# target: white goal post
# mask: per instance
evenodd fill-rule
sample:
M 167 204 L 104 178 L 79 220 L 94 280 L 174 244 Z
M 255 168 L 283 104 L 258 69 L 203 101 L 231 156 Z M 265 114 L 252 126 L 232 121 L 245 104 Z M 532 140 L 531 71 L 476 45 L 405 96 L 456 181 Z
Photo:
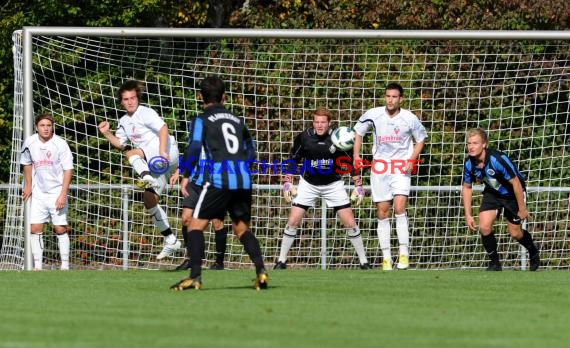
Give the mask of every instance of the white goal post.
M 34 132 L 33 119 L 38 112 L 50 112 L 56 119 L 56 133 L 67 139 L 74 154 L 76 167 L 70 197 L 69 219 L 73 269 L 169 269 L 182 262 L 184 251 L 159 262 L 155 258 L 162 245 L 162 237 L 146 214 L 129 164 L 97 131 L 97 123 L 107 119 L 115 128 L 122 109 L 115 98 L 118 86 L 127 79 L 143 80 L 147 90 L 141 103 L 152 107 L 164 118 L 183 152 L 187 139 L 187 123 L 202 110 L 197 98 L 197 80 L 215 73 L 227 81 L 227 108 L 245 119 L 258 145 L 258 160 L 271 164 L 286 160 L 295 135 L 311 125 L 311 111 L 322 105 L 333 111 L 335 125 L 352 127 L 361 115 L 371 107 L 383 105 L 384 87 L 388 82 L 399 82 L 405 89 L 404 107 L 417 114 L 428 130 L 429 137 L 421 157 L 407 211 L 410 225 L 411 269 L 474 269 L 486 266 L 486 257 L 478 235 L 466 229 L 460 194 L 462 167 L 465 156 L 465 132 L 470 127 L 482 127 L 489 132 L 490 145 L 507 153 L 516 162 L 528 180 L 529 229 L 540 248 L 546 269 L 569 269 L 570 222 L 570 33 L 549 31 L 411 31 L 116 28 L 28 27 L 14 33 L 15 99 L 13 126 L 13 145 L 6 222 L 1 236 L 0 269 L 31 269 L 26 208 L 21 199 L 22 172 L 18 161 L 23 139 Z M 292 268 L 358 268 L 358 258 L 333 212 L 321 204 L 308 212 L 287 260 Z M 255 175 L 252 229 L 260 241 L 267 268 L 275 262 L 290 207 L 280 198 L 280 178 L 270 165 Z M 375 209 L 369 197 L 355 211 L 370 261 L 377 266 L 381 263 Z M 508 235 L 502 218 L 495 230 L 505 268 L 525 269 L 526 255 Z M 237 239 L 229 235 L 225 268 L 252 267 Z M 180 239 L 180 199 L 176 187 L 162 197 L 173 227 Z M 44 256 L 49 268 L 57 266 L 59 253 L 53 232 L 46 228 Z M 214 232 L 206 231 L 206 265 L 214 259 Z M 365 139 L 364 156 L 370 154 L 371 139 Z M 393 248 L 397 248 L 396 232 L 392 233 Z M 474 208 L 481 195 L 475 194 Z

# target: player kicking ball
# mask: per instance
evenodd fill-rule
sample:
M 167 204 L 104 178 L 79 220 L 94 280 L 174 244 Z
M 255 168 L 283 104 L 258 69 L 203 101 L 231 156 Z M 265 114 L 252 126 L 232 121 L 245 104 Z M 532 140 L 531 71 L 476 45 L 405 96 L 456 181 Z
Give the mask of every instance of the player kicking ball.
M 127 159 L 140 178 L 137 186 L 144 188 L 143 203 L 154 224 L 164 237 L 164 246 L 161 252 L 157 255 L 156 259 L 161 260 L 177 251 L 181 246 L 181 242 L 177 240 L 176 235 L 172 232 L 166 213 L 159 204 L 160 195 L 166 188 L 172 176 L 178 169 L 179 154 L 175 138 L 169 135 L 169 131 L 165 122 L 153 109 L 139 104 L 143 91 L 143 86 L 139 81 L 128 80 L 120 88 L 118 92 L 118 98 L 126 113 L 120 118 L 118 127 L 115 133 L 110 132 L 110 124 L 106 121 L 99 123 L 99 130 L 114 147 L 124 152 Z M 152 173 L 149 167 L 148 160 L 159 157 L 164 161 L 163 165 L 168 165 L 168 169 L 163 173 Z M 128 141 L 132 144 L 133 149 L 127 149 Z

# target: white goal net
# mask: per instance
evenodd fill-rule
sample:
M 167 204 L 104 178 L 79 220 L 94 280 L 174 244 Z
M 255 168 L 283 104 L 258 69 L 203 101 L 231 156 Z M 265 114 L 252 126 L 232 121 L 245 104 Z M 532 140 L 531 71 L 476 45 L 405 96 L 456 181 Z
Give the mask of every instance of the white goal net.
M 430 32 L 314 31 L 190 30 L 107 28 L 28 28 L 14 33 L 15 97 L 12 162 L 6 221 L 1 237 L 0 269 L 25 269 L 25 220 L 21 195 L 22 171 L 18 162 L 23 137 L 34 132 L 30 118 L 40 112 L 49 112 L 56 117 L 56 133 L 68 140 L 75 157 L 75 170 L 70 197 L 71 268 L 78 269 L 169 269 L 183 261 L 185 251 L 158 262 L 155 257 L 162 247 L 162 238 L 141 203 L 141 191 L 134 187 L 132 170 L 123 157 L 97 131 L 97 123 L 107 119 L 114 129 L 123 110 L 115 98 L 118 87 L 127 79 L 143 80 L 147 90 L 141 103 L 155 109 L 165 120 L 183 152 L 187 141 L 187 123 L 202 110 L 197 98 L 197 82 L 207 75 L 217 74 L 227 82 L 226 107 L 244 117 L 257 142 L 259 162 L 278 163 L 288 158 L 294 136 L 311 125 L 311 111 L 320 106 L 333 110 L 335 126 L 352 126 L 367 109 L 384 104 L 384 85 L 398 81 L 405 89 L 404 107 L 418 115 L 430 134 L 415 176 L 408 209 L 411 244 L 410 266 L 414 269 L 445 269 L 480 268 L 487 264 L 479 236 L 466 228 L 460 194 L 462 167 L 465 156 L 465 130 L 477 126 L 489 131 L 490 145 L 507 153 L 518 165 L 528 180 L 529 229 L 541 250 L 546 268 L 568 268 L 570 189 L 570 35 L 534 32 L 445 32 Z M 321 204 L 308 212 L 287 259 L 290 267 L 357 268 L 359 260 L 334 214 Z M 275 262 L 290 208 L 280 196 L 280 178 L 272 169 L 255 174 L 252 229 L 260 241 L 267 268 Z M 382 262 L 378 246 L 376 211 L 369 197 L 355 211 L 370 261 L 377 266 Z M 524 268 L 525 256 L 519 245 L 509 237 L 502 219 L 495 229 L 505 268 Z M 225 268 L 252 267 L 239 242 L 229 233 Z M 176 187 L 161 198 L 180 240 L 181 201 Z M 56 239 L 50 228 L 44 231 L 44 261 L 56 268 L 59 256 Z M 214 260 L 214 232 L 206 231 L 206 266 Z M 371 153 L 371 138 L 365 138 L 364 158 Z M 24 44 L 27 32 L 30 39 L 28 52 Z M 397 248 L 396 232 L 392 233 L 393 248 Z M 474 208 L 481 196 L 476 190 Z

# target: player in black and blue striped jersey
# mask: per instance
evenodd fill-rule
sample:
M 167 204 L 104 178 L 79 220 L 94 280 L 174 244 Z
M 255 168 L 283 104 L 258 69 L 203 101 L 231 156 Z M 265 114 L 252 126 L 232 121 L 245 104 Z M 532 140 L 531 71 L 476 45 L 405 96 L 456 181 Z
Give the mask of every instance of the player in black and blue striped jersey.
M 268 278 L 258 240 L 249 229 L 251 217 L 252 191 L 252 181 L 248 163 L 255 161 L 255 149 L 253 140 L 242 118 L 234 115 L 223 105 L 225 97 L 225 86 L 223 80 L 218 77 L 207 77 L 200 83 L 200 93 L 203 104 L 203 113 L 194 119 L 190 127 L 190 139 L 181 168 L 183 177 L 181 185 L 189 194 L 184 197 L 182 218 L 188 232 L 188 249 L 191 267 L 190 276 L 171 286 L 175 290 L 198 289 L 202 288 L 201 271 L 202 255 L 204 254 L 205 242 L 203 232 L 209 221 L 213 219 L 223 219 L 227 212 L 230 216 L 234 232 L 255 266 L 256 274 L 255 289 L 266 289 L 268 285 Z M 200 159 L 202 150 L 205 158 Z M 190 183 L 189 177 L 192 175 L 193 179 Z
M 474 217 L 471 215 L 472 201 L 472 184 L 484 184 L 483 196 L 479 212 L 479 229 L 484 247 L 490 260 L 487 270 L 492 271 L 501 271 L 502 267 L 497 249 L 497 241 L 492 229 L 494 223 L 502 212 L 507 220 L 507 229 L 510 235 L 528 250 L 530 257 L 530 271 L 536 271 L 540 265 L 539 251 L 526 227 L 527 223 L 528 213 L 526 206 L 526 188 L 525 179 L 516 166 L 507 155 L 495 149 L 487 148 L 488 140 L 486 132 L 479 128 L 467 131 L 467 147 L 468 157 L 464 164 L 462 193 L 466 222 L 471 231 L 477 229 Z

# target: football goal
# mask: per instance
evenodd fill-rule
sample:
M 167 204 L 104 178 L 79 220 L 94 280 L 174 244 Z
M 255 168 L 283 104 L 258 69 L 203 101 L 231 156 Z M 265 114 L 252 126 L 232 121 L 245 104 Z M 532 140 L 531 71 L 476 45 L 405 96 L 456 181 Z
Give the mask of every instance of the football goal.
M 162 247 L 162 239 L 145 210 L 129 164 L 98 132 L 97 124 L 106 119 L 114 130 L 123 111 L 116 98 L 118 86 L 129 78 L 144 82 L 146 90 L 141 103 L 153 108 L 164 118 L 182 153 L 187 145 L 187 124 L 202 110 L 197 95 L 199 81 L 207 75 L 220 75 L 227 83 L 226 107 L 245 119 L 257 143 L 259 167 L 254 177 L 252 230 L 259 239 L 268 269 L 275 263 L 290 207 L 281 197 L 280 163 L 288 158 L 294 136 L 311 125 L 311 112 L 320 105 L 333 111 L 335 125 L 352 127 L 367 109 L 384 105 L 384 86 L 390 82 L 399 82 L 405 89 L 403 107 L 417 114 L 429 133 L 417 172 L 412 178 L 413 187 L 407 212 L 410 226 L 410 268 L 415 269 L 474 269 L 486 266 L 486 256 L 477 233 L 466 228 L 460 194 L 467 128 L 481 127 L 489 133 L 490 145 L 504 152 L 518 164 L 528 184 L 529 229 L 542 252 L 545 268 L 569 268 L 570 220 L 570 32 L 531 31 L 416 31 L 199 29 L 28 27 L 13 33 L 15 67 L 13 145 L 6 220 L 1 236 L 0 269 L 31 269 L 26 206 L 21 197 L 23 177 L 19 159 L 23 138 L 34 133 L 33 116 L 43 111 L 53 114 L 56 120 L 55 132 L 67 140 L 75 156 L 75 171 L 69 199 L 69 230 L 71 241 L 71 269 L 171 269 L 185 258 L 185 250 L 158 262 L 155 257 Z M 287 261 L 291 268 L 358 268 L 358 259 L 333 211 L 320 202 L 304 219 Z M 378 267 L 382 260 L 378 245 L 376 211 L 369 194 L 355 211 L 370 261 Z M 526 269 L 527 254 L 508 235 L 502 218 L 495 231 L 499 242 L 499 252 L 506 268 Z M 181 198 L 176 186 L 161 197 L 172 226 L 181 240 Z M 253 267 L 238 240 L 229 234 L 225 268 Z M 59 256 L 56 238 L 49 227 L 44 232 L 44 268 L 56 267 Z M 207 229 L 205 267 L 214 260 L 214 232 Z M 371 155 L 371 136 L 364 139 L 363 158 Z M 478 207 L 481 189 L 475 188 L 474 207 Z M 393 254 L 397 254 L 397 236 L 392 232 Z

